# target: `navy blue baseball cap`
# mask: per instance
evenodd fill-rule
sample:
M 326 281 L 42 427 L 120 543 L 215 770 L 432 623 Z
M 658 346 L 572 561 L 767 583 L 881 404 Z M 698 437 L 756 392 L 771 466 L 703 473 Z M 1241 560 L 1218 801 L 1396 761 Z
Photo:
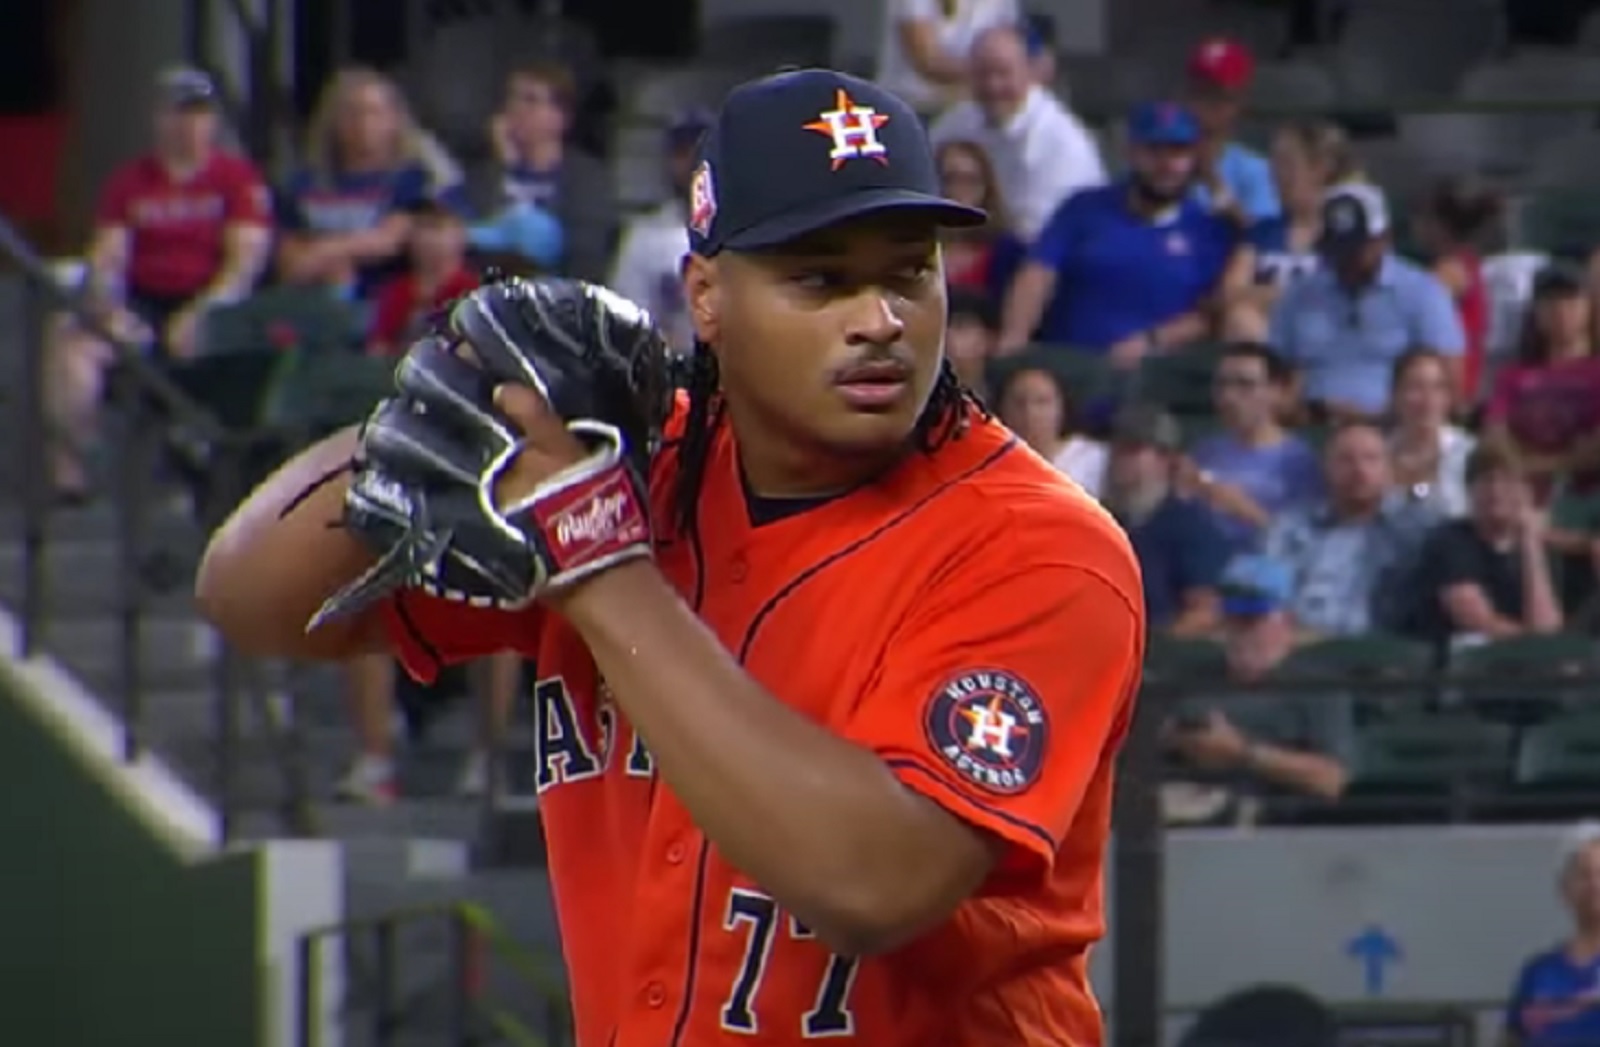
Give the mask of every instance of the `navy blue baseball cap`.
M 776 74 L 740 85 L 727 96 L 713 125 L 701 141 L 691 187 L 688 229 L 691 251 L 709 257 L 723 250 L 752 250 L 775 247 L 845 220 L 879 212 L 921 212 L 943 227 L 972 227 L 986 222 L 985 212 L 942 197 L 931 145 L 918 115 L 895 95 L 870 82 L 832 70 L 808 69 Z
M 1136 106 L 1128 117 L 1128 137 L 1133 144 L 1159 146 L 1193 146 L 1200 142 L 1202 135 L 1198 121 L 1186 107 L 1174 102 L 1148 102 Z

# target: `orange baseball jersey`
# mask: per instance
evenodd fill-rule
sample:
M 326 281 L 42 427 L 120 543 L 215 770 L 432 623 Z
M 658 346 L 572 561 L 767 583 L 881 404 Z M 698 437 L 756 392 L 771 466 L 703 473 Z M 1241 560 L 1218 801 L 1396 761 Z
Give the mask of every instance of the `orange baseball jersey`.
M 1144 620 L 1138 567 L 1123 533 L 1104 511 L 995 422 L 980 422 L 930 455 L 914 455 L 876 484 L 776 520 L 753 521 L 726 425 L 714 445 L 703 493 L 699 542 L 672 539 L 658 546 L 657 564 L 749 673 L 776 697 L 879 755 L 905 785 L 1005 844 L 992 877 L 945 924 L 892 954 L 858 958 L 833 954 L 718 853 L 665 784 L 656 783 L 650 752 L 613 705 L 579 636 L 556 615 L 475 609 L 408 591 L 391 603 L 390 632 L 407 670 L 428 678 L 441 664 L 513 647 L 536 661 L 537 778 L 580 1047 L 697 1047 L 708 1044 L 796 1045 L 823 1038 L 883 1047 L 1097 1047 L 1103 1026 L 1087 980 L 1087 948 L 1103 933 L 1102 868 L 1110 822 L 1112 764 L 1139 680 Z M 651 489 L 658 521 L 665 521 L 677 456 L 669 448 L 658 457 Z

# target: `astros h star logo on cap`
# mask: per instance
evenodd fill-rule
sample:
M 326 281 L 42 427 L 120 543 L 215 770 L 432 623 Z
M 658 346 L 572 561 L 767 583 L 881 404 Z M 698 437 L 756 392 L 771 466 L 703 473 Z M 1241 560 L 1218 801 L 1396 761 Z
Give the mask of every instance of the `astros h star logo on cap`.
M 873 108 L 857 105 L 845 89 L 839 88 L 836 94 L 834 108 L 820 113 L 817 120 L 803 125 L 803 129 L 828 136 L 832 141 L 832 148 L 829 154 L 832 170 L 838 170 L 848 159 L 869 158 L 883 165 L 888 165 L 888 149 L 878 138 L 877 130 L 889 122 L 890 117 Z

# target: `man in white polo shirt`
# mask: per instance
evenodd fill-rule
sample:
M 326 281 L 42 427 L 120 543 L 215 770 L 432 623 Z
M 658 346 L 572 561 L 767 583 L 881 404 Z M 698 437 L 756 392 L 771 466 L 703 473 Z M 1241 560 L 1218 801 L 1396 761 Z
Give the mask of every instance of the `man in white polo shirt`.
M 1016 236 L 1031 241 L 1065 198 L 1078 189 L 1105 183 L 1106 174 L 1099 148 L 1085 125 L 1047 88 L 1036 83 L 1025 38 L 1017 27 L 992 28 L 977 38 L 971 56 L 972 99 L 957 104 L 935 122 L 930 133 L 936 146 L 951 141 L 971 141 L 983 147 L 991 158 Z

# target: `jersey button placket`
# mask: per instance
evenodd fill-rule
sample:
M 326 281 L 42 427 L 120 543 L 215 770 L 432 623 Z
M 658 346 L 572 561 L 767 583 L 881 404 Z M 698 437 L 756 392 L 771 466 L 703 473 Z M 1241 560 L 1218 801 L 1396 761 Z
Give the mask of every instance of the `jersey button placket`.
M 669 845 L 665 852 L 665 859 L 669 865 L 681 865 L 686 859 L 688 852 L 687 846 L 680 840 L 676 840 Z
M 729 568 L 729 579 L 736 584 L 742 584 L 747 579 L 749 572 L 749 565 L 747 556 L 743 553 L 734 555 Z
M 643 993 L 643 998 L 646 1006 L 652 1009 L 661 1009 L 667 1001 L 667 991 L 664 985 L 657 980 L 646 983 Z

